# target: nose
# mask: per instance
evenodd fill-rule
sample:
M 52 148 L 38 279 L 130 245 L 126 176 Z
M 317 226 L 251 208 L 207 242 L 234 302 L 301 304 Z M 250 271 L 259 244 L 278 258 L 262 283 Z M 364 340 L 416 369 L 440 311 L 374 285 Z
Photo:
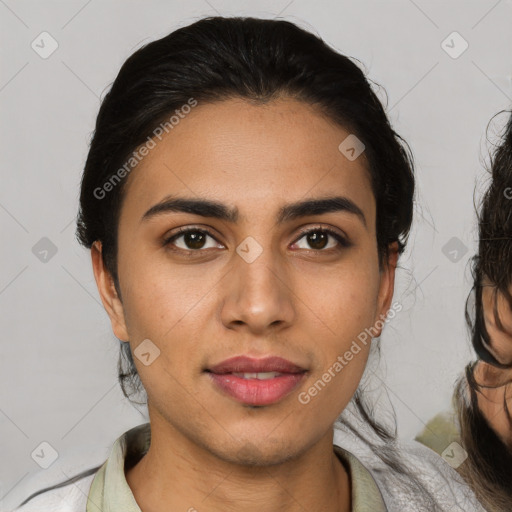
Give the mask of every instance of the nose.
M 244 329 L 251 333 L 260 335 L 276 331 L 292 324 L 295 313 L 293 301 L 293 284 L 284 264 L 269 248 L 265 248 L 253 262 L 237 254 L 233 254 L 232 270 L 226 275 L 226 281 L 223 286 L 223 298 L 221 316 L 223 324 L 230 329 Z

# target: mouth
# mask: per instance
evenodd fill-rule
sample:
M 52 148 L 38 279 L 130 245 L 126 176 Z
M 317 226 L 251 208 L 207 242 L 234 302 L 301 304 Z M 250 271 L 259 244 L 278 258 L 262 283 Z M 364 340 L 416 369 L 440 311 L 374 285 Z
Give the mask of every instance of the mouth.
M 298 365 L 279 357 L 268 357 L 261 359 L 256 359 L 244 356 L 239 356 L 227 360 L 205 370 L 214 386 L 225 395 L 241 403 L 252 406 L 263 406 L 279 402 L 294 390 L 305 377 L 307 370 Z
M 306 369 L 297 364 L 280 357 L 274 356 L 269 356 L 259 359 L 247 356 L 236 356 L 221 362 L 207 369 L 210 373 L 218 374 L 237 373 L 241 374 L 260 373 L 277 373 L 292 374 L 306 371 Z

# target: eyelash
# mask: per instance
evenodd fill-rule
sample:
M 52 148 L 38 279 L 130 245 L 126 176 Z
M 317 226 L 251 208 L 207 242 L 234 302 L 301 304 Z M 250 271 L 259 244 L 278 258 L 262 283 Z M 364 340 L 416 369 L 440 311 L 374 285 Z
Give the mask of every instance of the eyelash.
M 318 253 L 324 252 L 329 253 L 350 247 L 352 244 L 347 239 L 337 232 L 331 229 L 323 227 L 314 227 L 301 231 L 299 237 L 293 242 L 294 244 L 310 233 L 316 232 L 320 232 L 331 236 L 339 243 L 339 247 L 327 249 L 309 249 L 310 251 Z M 177 232 L 164 240 L 163 245 L 166 247 L 171 245 L 176 240 L 187 233 L 194 232 L 205 234 L 217 241 L 215 237 L 207 229 L 195 227 L 188 227 L 186 228 L 179 228 Z M 205 249 L 191 249 L 187 250 L 179 248 L 172 248 L 173 251 L 189 254 L 203 252 Z

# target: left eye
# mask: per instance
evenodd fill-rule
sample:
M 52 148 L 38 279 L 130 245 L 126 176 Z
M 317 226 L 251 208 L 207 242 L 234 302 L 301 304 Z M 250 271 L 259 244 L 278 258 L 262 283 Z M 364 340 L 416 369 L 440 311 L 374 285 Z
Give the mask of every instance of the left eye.
M 310 249 L 322 251 L 323 250 L 335 248 L 337 244 L 335 243 L 329 246 L 328 243 L 329 237 L 333 238 L 341 247 L 348 247 L 350 244 L 343 236 L 334 231 L 323 228 L 316 228 L 302 233 L 301 237 L 297 240 L 305 239 L 306 241 L 311 247 L 298 247 L 305 249 Z M 294 243 L 297 245 L 298 241 Z

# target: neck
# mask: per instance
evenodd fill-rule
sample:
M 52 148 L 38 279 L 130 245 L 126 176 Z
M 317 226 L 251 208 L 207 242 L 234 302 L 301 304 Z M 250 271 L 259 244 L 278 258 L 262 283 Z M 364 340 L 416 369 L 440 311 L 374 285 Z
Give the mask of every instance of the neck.
M 171 427 L 161 428 L 151 422 L 151 445 L 145 456 L 133 467 L 126 471 L 126 479 L 142 511 L 160 512 L 174 510 L 207 512 L 256 511 L 302 512 L 306 510 L 328 512 L 349 512 L 351 508 L 350 478 L 347 471 L 334 452 L 332 442 L 332 429 L 310 448 L 280 463 L 269 466 L 261 465 L 243 465 L 220 459 L 210 451 L 194 443 Z

